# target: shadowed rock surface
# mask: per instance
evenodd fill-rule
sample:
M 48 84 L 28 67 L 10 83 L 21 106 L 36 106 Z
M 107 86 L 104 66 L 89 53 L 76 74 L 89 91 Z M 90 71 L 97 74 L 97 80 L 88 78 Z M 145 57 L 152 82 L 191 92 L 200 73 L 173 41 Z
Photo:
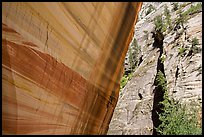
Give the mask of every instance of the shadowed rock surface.
M 172 23 L 178 18 L 177 11 L 172 11 L 173 6 L 173 2 L 164 2 L 160 3 L 156 2 L 144 2 L 141 10 L 139 14 L 139 21 L 135 27 L 135 34 L 134 38 L 137 40 L 138 44 L 141 48 L 140 59 L 142 58 L 142 62 L 136 69 L 131 80 L 127 84 L 120 92 L 120 95 L 109 126 L 108 134 L 121 135 L 121 134 L 128 135 L 153 135 L 153 128 L 158 122 L 153 118 L 157 117 L 154 110 L 161 99 L 162 95 L 155 91 L 154 80 L 157 73 L 157 70 L 160 66 L 158 61 L 160 52 L 158 51 L 162 44 L 162 52 L 164 57 L 164 64 L 162 68 L 167 80 L 167 86 L 170 97 L 181 102 L 186 102 L 192 100 L 198 101 L 199 97 L 199 103 L 202 103 L 202 32 L 202 8 L 195 13 L 188 16 L 187 22 L 183 24 L 184 28 L 181 26 L 177 29 L 173 29 L 165 32 L 162 43 L 159 44 L 153 35 L 154 29 L 154 18 L 158 15 L 163 14 L 165 3 L 170 11 Z M 188 54 L 192 46 L 192 40 L 195 36 L 199 42 L 197 46 L 198 52 L 192 54 Z M 191 8 L 191 5 L 196 5 L 200 3 L 196 2 L 189 2 L 183 3 L 179 2 L 179 5 L 185 5 L 180 9 L 184 12 Z M 145 16 L 147 9 L 151 3 L 155 8 L 152 12 Z M 179 48 L 183 48 L 187 48 L 185 56 L 181 56 L 179 53 Z
M 141 2 L 123 3 L 85 2 L 87 3 L 67 2 L 63 3 L 59 2 L 48 3 L 44 2 L 38 3 L 18 3 L 12 2 L 8 3 L 2 2 L 2 130 L 3 134 L 106 134 L 119 94 L 119 82 L 125 56 L 130 42 L 134 33 L 134 26 L 137 20 L 137 15 L 142 4 Z

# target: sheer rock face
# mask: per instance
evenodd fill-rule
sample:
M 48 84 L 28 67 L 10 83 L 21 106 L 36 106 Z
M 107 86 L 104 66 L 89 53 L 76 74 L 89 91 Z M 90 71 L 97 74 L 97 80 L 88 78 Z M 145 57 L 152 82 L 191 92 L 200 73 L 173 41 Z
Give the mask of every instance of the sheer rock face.
M 2 130 L 3 134 L 106 134 L 109 123 L 119 95 L 119 83 L 124 59 L 132 36 L 134 32 L 134 26 L 142 3 L 59 3 L 45 3 L 2 3 L 2 92 Z
M 202 98 L 202 45 L 202 12 L 197 13 L 199 14 L 194 15 L 194 17 L 190 18 L 186 24 L 185 23 L 186 29 L 183 33 L 181 33 L 179 38 L 175 40 L 176 34 L 171 37 L 167 35 L 164 43 L 165 43 L 164 48 L 165 46 L 164 50 L 166 54 L 166 58 L 164 62 L 165 72 L 167 79 L 168 88 L 171 96 L 176 99 L 183 102 L 185 101 L 196 100 L 199 98 Z M 192 55 L 188 55 L 191 47 L 192 47 L 192 40 L 195 36 L 197 38 L 199 43 L 199 44 L 195 46 L 201 49 L 198 53 L 193 53 Z M 187 48 L 183 57 L 179 53 L 179 48 L 182 48 L 180 47 Z M 176 41 L 172 43 L 171 39 Z
M 164 6 L 166 3 L 170 11 L 173 6 L 171 3 L 162 2 L 157 8 L 157 9 L 146 16 L 137 23 L 135 27 L 136 32 L 134 37 L 137 41 L 139 46 L 141 46 L 141 53 L 143 56 L 143 60 L 136 70 L 133 74 L 133 77 L 127 84 L 120 92 L 119 100 L 114 111 L 109 127 L 108 134 L 113 134 L 122 135 L 120 134 L 131 135 L 133 134 L 138 135 L 149 135 L 153 134 L 153 117 L 152 113 L 154 101 L 156 100 L 156 95 L 154 92 L 155 87 L 153 83 L 157 72 L 157 65 L 159 54 L 159 50 L 153 48 L 154 39 L 152 37 L 152 33 L 150 32 L 154 30 L 154 24 L 153 20 L 157 15 L 161 15 L 163 12 Z M 196 101 L 199 96 L 202 103 L 202 63 L 201 65 L 202 57 L 201 58 L 202 50 L 202 11 L 201 11 L 190 16 L 187 23 L 183 24 L 186 28 L 182 34 L 180 29 L 176 31 L 172 30 L 168 33 L 166 33 L 163 42 L 163 50 L 166 57 L 164 61 L 164 70 L 167 81 L 167 86 L 170 97 L 171 97 L 182 102 L 192 100 Z M 194 37 L 198 38 L 199 43 L 197 47 L 201 48 L 201 52 L 196 53 L 191 56 L 182 56 L 178 55 L 179 51 L 179 48 L 184 47 L 189 49 L 192 45 L 191 41 Z M 187 11 L 191 6 L 199 3 L 194 2 L 192 3 L 186 3 L 186 5 L 183 9 L 183 11 Z M 175 12 L 171 12 L 171 19 L 174 20 L 179 16 Z M 178 66 L 178 78 L 175 76 L 177 69 Z M 148 36 L 144 33 L 144 31 L 148 31 Z M 143 9 L 141 9 L 141 13 L 138 13 L 143 15 Z M 180 35 L 177 40 L 176 38 L 180 32 Z M 187 50 L 185 55 L 187 55 L 189 50 Z

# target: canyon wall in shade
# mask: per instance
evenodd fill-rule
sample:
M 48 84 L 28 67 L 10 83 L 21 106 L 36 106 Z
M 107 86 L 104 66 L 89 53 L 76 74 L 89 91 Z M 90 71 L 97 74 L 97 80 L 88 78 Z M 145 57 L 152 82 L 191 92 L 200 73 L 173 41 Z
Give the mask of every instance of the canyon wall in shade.
M 135 3 L 123 2 L 119 3 L 89 2 L 84 3 L 72 2 L 63 3 L 59 2 L 45 3 L 47 2 L 5 3 L 3 1 L 2 6 L 2 130 L 3 134 L 106 134 L 119 94 L 119 90 L 120 78 L 123 66 L 124 59 L 130 42 L 134 32 L 134 26 L 137 20 L 137 16 L 142 4 L 141 2 Z

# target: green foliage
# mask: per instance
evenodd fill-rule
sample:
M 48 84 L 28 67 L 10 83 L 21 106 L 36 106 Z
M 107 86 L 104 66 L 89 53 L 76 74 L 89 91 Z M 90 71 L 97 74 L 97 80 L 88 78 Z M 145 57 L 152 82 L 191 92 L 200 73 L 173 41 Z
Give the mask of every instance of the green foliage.
M 192 39 L 192 46 L 198 45 L 199 43 L 198 39 L 195 37 Z
M 172 27 L 171 18 L 170 12 L 167 6 L 168 5 L 165 5 L 164 14 L 166 18 L 165 17 L 166 23 L 165 23 L 167 28 L 168 27 L 169 27 L 171 31 Z
M 176 23 L 177 25 L 181 24 L 183 28 L 183 24 L 187 22 L 187 21 L 191 16 L 189 15 L 194 15 L 192 14 L 197 13 L 201 8 L 202 10 L 202 5 L 203 4 L 199 3 L 198 4 L 194 6 L 195 5 L 191 5 L 191 6 L 188 10 L 183 13 L 182 14 L 182 9 L 180 8 L 177 12 L 177 14 L 179 14 L 178 18 L 176 19 Z M 190 3 L 188 3 L 184 5 L 181 5 L 181 7 L 186 7 L 184 6 Z
M 167 6 L 168 5 L 165 5 L 164 10 L 164 15 L 166 16 L 170 16 L 170 12 Z
M 201 8 L 202 10 L 202 5 L 203 4 L 199 3 L 198 4 L 194 6 L 195 5 L 191 5 L 191 6 L 188 10 L 183 13 L 183 16 L 188 16 L 188 18 L 190 14 L 191 15 L 198 12 Z
M 178 3 L 174 2 L 176 3 L 173 3 L 173 7 L 172 11 L 174 11 L 178 10 L 178 6 L 179 8 Z
M 162 92 L 164 92 L 163 101 L 159 102 L 162 106 L 162 111 L 164 112 L 157 114 L 159 115 L 159 119 L 161 122 L 161 124 L 156 128 L 155 128 L 158 133 L 162 135 L 201 135 L 202 133 L 201 122 L 200 124 L 201 119 L 198 114 L 201 110 L 201 107 L 197 104 L 193 104 L 193 103 L 186 105 L 187 104 L 182 104 L 174 100 L 169 98 L 167 88 L 167 83 L 166 79 L 161 71 L 158 71 L 156 78 L 155 84 L 160 87 Z
M 188 22 L 187 21 L 187 16 L 184 14 L 182 14 L 182 10 L 180 8 L 178 11 L 178 18 L 176 18 L 175 23 L 178 25 L 182 25 L 183 29 L 184 27 L 184 23 Z
M 186 2 L 182 4 L 181 4 L 179 8 L 180 9 L 185 7 L 190 4 L 192 3 L 190 2 Z
M 175 101 L 171 99 L 169 99 L 167 93 L 163 100 L 161 103 L 163 106 L 163 113 L 159 114 L 159 118 L 162 122 L 156 130 L 162 135 L 201 135 L 202 133 L 202 129 L 200 123 L 199 125 L 200 118 L 199 120 L 198 113 L 200 108 L 197 108 L 197 106 L 193 104 L 182 104 Z
M 192 56 L 193 54 L 200 53 L 202 49 L 196 45 L 200 44 L 199 43 L 198 39 L 195 37 L 192 39 L 192 47 L 191 47 L 187 56 Z
M 126 85 L 128 81 L 128 79 L 126 75 L 124 75 L 121 80 L 120 85 L 121 90 L 123 87 L 124 89 L 125 84 Z
M 147 11 L 145 15 L 146 15 L 146 16 L 154 10 L 155 10 L 154 6 L 150 4 Z
M 163 21 L 163 15 L 156 16 L 154 19 L 155 30 L 158 31 L 162 32 L 160 33 L 166 32 L 166 31 L 168 27 L 170 31 L 173 27 L 172 28 L 172 24 L 170 12 L 167 6 L 168 5 L 165 5 L 164 10 L 165 21 L 164 19 Z
M 129 61 L 131 72 L 127 74 L 122 77 L 120 83 L 120 87 L 121 89 L 124 88 L 124 87 L 127 83 L 133 76 L 133 71 L 134 73 L 136 66 L 137 68 L 137 64 L 139 61 L 138 56 L 141 50 L 141 48 L 138 44 L 136 39 L 134 37 L 132 44 L 129 48 L 128 50 L 129 54 Z
M 183 56 L 186 54 L 187 49 L 182 47 L 178 49 L 179 51 L 178 50 L 178 55 Z
M 201 48 L 196 46 L 193 46 L 195 47 L 191 47 L 193 48 L 191 49 L 194 54 L 199 53 L 201 52 Z
M 162 54 L 161 58 L 160 56 L 161 63 L 165 63 L 164 62 L 166 58 L 166 55 Z
M 163 90 L 161 91 L 165 91 L 163 92 L 167 91 L 167 83 L 166 78 L 165 78 L 163 73 L 159 70 L 156 76 L 156 79 L 155 84 Z
M 164 32 L 166 31 L 166 27 L 162 19 L 162 15 L 159 15 L 155 17 L 154 20 L 155 30 L 163 33 Z
M 133 41 L 132 45 L 133 43 L 132 47 L 138 51 L 140 51 L 141 50 L 139 45 L 138 44 L 136 39 L 134 37 Z
M 132 71 L 131 73 L 127 74 L 129 75 L 125 75 L 121 78 L 120 85 L 120 89 L 124 88 L 128 81 L 132 79 L 133 75 Z

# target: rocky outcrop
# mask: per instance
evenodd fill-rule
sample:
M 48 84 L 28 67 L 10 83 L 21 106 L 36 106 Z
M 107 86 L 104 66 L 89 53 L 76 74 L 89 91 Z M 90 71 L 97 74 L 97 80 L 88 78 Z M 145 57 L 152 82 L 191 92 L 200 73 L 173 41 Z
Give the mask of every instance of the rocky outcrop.
M 114 111 L 113 117 L 109 126 L 109 129 L 108 134 L 123 134 L 136 135 L 151 134 L 153 125 L 152 121 L 151 112 L 153 105 L 153 98 L 154 94 L 153 92 L 154 86 L 152 86 L 154 82 L 156 71 L 157 73 L 157 60 L 159 56 L 159 53 L 157 49 L 150 49 L 148 56 L 146 58 L 137 69 L 134 73 L 132 79 L 127 84 L 123 90 L 122 90 L 118 100 L 118 102 Z
M 202 53 L 200 50 L 198 53 L 194 53 L 190 55 L 189 56 L 190 48 L 192 45 L 192 41 L 194 37 L 198 38 L 199 45 L 195 45 L 201 49 L 202 49 L 202 12 L 197 13 L 194 17 L 189 19 L 187 23 L 185 25 L 186 27 L 182 34 L 180 34 L 179 38 L 175 40 L 175 39 L 177 32 L 176 33 L 167 35 L 165 39 L 164 40 L 164 48 L 166 56 L 166 58 L 164 62 L 165 72 L 167 78 L 168 86 L 169 91 L 171 96 L 176 99 L 181 101 L 194 100 L 202 97 Z M 184 52 L 186 52 L 185 56 L 179 55 L 179 48 L 183 47 L 187 49 L 189 49 Z
M 2 130 L 3 134 L 106 134 L 110 120 L 118 98 L 120 77 L 125 56 L 130 42 L 134 32 L 134 26 L 142 3 L 77 3 L 2 3 Z
M 143 135 L 149 135 L 153 134 L 153 128 L 155 125 L 155 107 L 158 103 L 161 97 L 156 92 L 154 82 L 156 74 L 160 64 L 161 58 L 163 58 L 164 64 L 162 68 L 165 74 L 167 81 L 167 86 L 170 97 L 181 102 L 192 100 L 197 100 L 198 97 L 202 103 L 202 66 L 201 62 L 202 40 L 202 11 L 200 8 L 197 12 L 190 14 L 186 23 L 184 23 L 184 28 L 181 26 L 177 28 L 174 24 L 179 17 L 178 10 L 172 11 L 174 4 L 170 2 L 166 3 L 164 2 L 160 4 L 156 3 L 151 4 L 154 6 L 157 5 L 153 11 L 147 15 L 145 15 L 146 9 L 150 3 L 144 3 L 141 12 L 139 13 L 140 17 L 140 21 L 135 26 L 135 38 L 141 47 L 141 51 L 140 55 L 143 59 L 141 63 L 133 74 L 133 77 L 121 91 L 118 102 L 114 111 L 113 117 L 109 126 L 108 134 Z M 164 38 L 162 44 L 163 53 L 160 55 L 160 50 L 161 46 L 155 44 L 156 39 L 153 37 L 154 27 L 154 18 L 158 15 L 162 15 L 166 4 L 171 12 L 171 17 L 173 29 L 169 30 L 164 33 Z M 200 4 L 196 2 L 190 3 L 178 3 L 181 7 L 183 13 L 187 11 L 193 5 Z M 192 43 L 194 37 L 198 38 L 199 44 L 196 45 L 198 52 L 190 54 Z M 186 48 L 184 56 L 179 53 L 180 48 Z

